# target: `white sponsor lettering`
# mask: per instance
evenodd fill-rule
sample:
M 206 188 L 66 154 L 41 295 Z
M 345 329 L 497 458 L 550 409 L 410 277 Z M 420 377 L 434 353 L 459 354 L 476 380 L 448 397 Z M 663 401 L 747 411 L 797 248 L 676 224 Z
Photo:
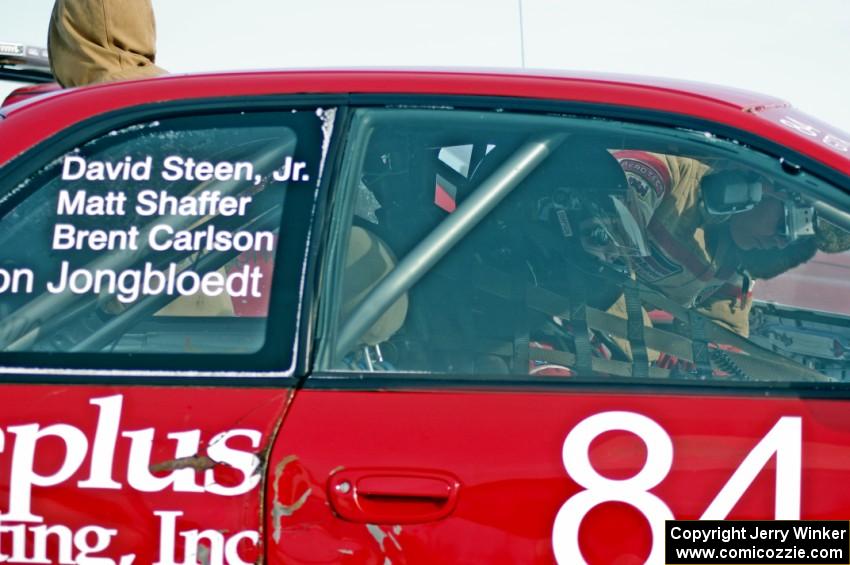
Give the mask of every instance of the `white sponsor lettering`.
M 299 181 L 308 181 L 310 177 L 303 172 L 306 167 L 306 163 L 299 161 L 293 161 L 292 157 L 287 156 L 282 167 L 273 172 L 273 177 L 276 182 Z
M 79 469 L 85 458 L 88 450 L 88 441 L 85 434 L 77 428 L 66 424 L 56 424 L 42 428 L 38 423 L 19 426 L 10 426 L 7 431 L 16 436 L 13 449 L 10 481 L 9 506 L 8 511 L 0 516 L 0 520 L 7 522 L 43 522 L 43 518 L 35 515 L 31 512 L 31 498 L 33 486 L 45 487 L 58 485 L 66 481 Z M 60 439 L 64 445 L 65 453 L 58 470 L 44 476 L 36 472 L 34 466 L 38 445 L 41 440 L 51 437 Z
M 195 471 L 191 468 L 174 470 L 165 477 L 156 477 L 149 470 L 155 430 L 152 427 L 142 430 L 123 432 L 122 436 L 132 439 L 129 458 L 127 479 L 130 486 L 141 492 L 159 492 L 170 487 L 176 492 L 204 492 L 204 489 L 195 483 Z M 189 432 L 171 433 L 166 437 L 176 440 L 175 459 L 190 457 L 198 453 L 200 445 L 200 430 L 194 430 Z
M 165 270 L 154 269 L 152 262 L 145 262 L 143 269 L 128 269 L 120 271 L 109 269 L 95 269 L 81 268 L 72 270 L 69 261 L 61 261 L 57 281 L 48 281 L 46 285 L 47 292 L 54 294 L 69 292 L 73 294 L 104 294 L 116 295 L 118 300 L 123 303 L 133 303 L 141 296 L 165 294 L 171 296 L 189 296 L 200 291 L 209 296 L 216 296 L 226 292 L 228 296 L 236 298 L 249 296 L 257 298 L 261 297 L 260 284 L 263 274 L 260 265 L 245 265 L 240 269 L 229 272 L 225 275 L 215 270 L 201 274 L 191 270 L 180 270 L 175 262 L 168 263 Z
M 807 124 L 789 116 L 779 119 L 782 124 L 809 137 L 818 138 L 825 145 L 834 150 L 844 153 L 850 153 L 850 141 L 840 137 L 832 133 L 826 133 L 811 125 Z
M 77 483 L 80 488 L 121 489 L 121 484 L 113 479 L 114 451 L 118 436 L 123 399 L 122 395 L 116 395 L 110 397 L 91 399 L 89 403 L 99 407 L 99 415 L 92 448 L 90 474 L 88 478 Z
M 63 161 L 63 167 L 61 176 L 62 180 L 79 180 L 84 178 L 89 181 L 122 180 L 145 181 L 151 178 L 152 159 L 149 155 L 144 160 L 134 162 L 131 156 L 127 156 L 118 162 L 90 161 L 78 155 L 66 155 Z
M 27 268 L 17 268 L 10 270 L 0 268 L 0 295 L 8 292 L 15 293 L 21 292 L 33 293 L 34 274 L 32 270 Z
M 593 415 L 578 423 L 566 437 L 562 451 L 563 462 L 568 475 L 584 489 L 568 499 L 557 513 L 553 528 L 553 549 L 557 562 L 563 564 L 586 564 L 579 546 L 579 528 L 587 513 L 599 504 L 611 501 L 625 502 L 639 510 L 647 520 L 652 534 L 652 545 L 646 563 L 650 565 L 664 564 L 663 540 L 664 521 L 674 519 L 673 513 L 662 499 L 649 492 L 663 481 L 671 469 L 674 455 L 671 438 L 659 424 L 647 417 L 636 413 L 614 411 Z M 774 519 L 792 520 L 800 518 L 802 455 L 802 426 L 800 417 L 781 417 L 747 455 L 701 516 L 705 520 L 724 520 L 769 461 L 776 455 L 776 478 Z M 625 431 L 636 435 L 646 445 L 647 457 L 643 466 L 634 477 L 620 480 L 610 479 L 599 474 L 589 460 L 590 445 L 598 436 L 610 431 Z
M 207 492 L 227 496 L 234 496 L 248 492 L 257 486 L 260 480 L 260 474 L 256 472 L 260 464 L 260 459 L 252 453 L 229 448 L 226 442 L 232 438 L 241 436 L 246 437 L 251 441 L 251 446 L 256 449 L 260 447 L 262 436 L 259 431 L 247 429 L 235 429 L 217 435 L 211 440 L 207 450 L 208 456 L 214 460 L 226 464 L 242 473 L 243 479 L 241 483 L 232 487 L 223 486 L 217 483 L 212 469 L 205 471 L 205 488 Z
M 789 116 L 787 116 L 779 120 L 782 124 L 801 133 L 810 137 L 818 137 L 821 131 L 814 127 Z
M 845 153 L 850 152 L 850 141 L 843 139 L 831 134 L 827 134 L 823 139 L 823 143 L 837 150 Z
M 701 520 L 721 520 L 725 519 L 767 463 L 776 455 L 775 520 L 794 520 L 800 518 L 802 443 L 802 432 L 801 419 L 797 417 L 782 417 L 745 458 L 702 515 Z
M 252 196 L 241 196 L 237 197 L 224 195 L 219 191 L 203 191 L 197 194 L 184 195 L 179 197 L 170 195 L 164 190 L 158 191 L 147 189 L 139 192 L 136 198 L 135 212 L 141 216 L 151 216 L 155 215 L 168 216 L 235 216 L 245 216 L 247 207 L 252 202 Z
M 259 231 L 255 232 L 242 230 L 233 232 L 217 229 L 213 224 L 201 229 L 191 230 L 175 230 L 172 226 L 165 224 L 158 224 L 151 229 L 148 236 L 148 244 L 153 251 L 162 251 L 172 249 L 179 251 L 226 251 L 235 250 L 241 252 L 247 251 L 270 252 L 274 251 L 274 234 L 270 231 Z
M 252 530 L 242 531 L 228 537 L 216 530 L 199 530 L 195 529 L 178 532 L 177 519 L 184 513 L 177 511 L 161 511 L 153 513 L 161 518 L 158 560 L 153 565 L 195 565 L 198 561 L 199 548 L 202 540 L 206 541 L 206 546 L 209 550 L 207 564 L 212 565 L 250 565 L 239 556 L 238 545 L 243 540 L 249 540 L 256 547 L 259 543 L 259 532 Z M 178 561 L 175 541 L 178 534 L 184 539 L 184 555 L 182 560 Z
M 135 559 L 135 554 L 125 555 L 116 560 L 95 555 L 107 551 L 113 538 L 118 534 L 117 530 L 93 525 L 85 526 L 75 531 L 63 525 L 47 525 L 29 526 L 22 524 L 8 525 L 0 523 L 0 534 L 8 534 L 7 539 L 11 538 L 11 553 L 5 553 L 4 548 L 0 550 L 0 563 L 47 564 L 57 563 L 65 565 L 131 565 Z
M 208 181 L 214 178 L 219 181 L 238 180 L 254 180 L 253 163 L 244 161 L 232 163 L 226 162 L 213 163 L 205 161 L 196 162 L 193 158 L 186 158 L 173 155 L 163 159 L 163 167 L 162 178 L 168 181 L 186 180 L 191 181 Z
M 563 462 L 568 474 L 585 489 L 567 500 L 556 515 L 553 531 L 553 547 L 557 562 L 562 563 L 584 563 L 578 540 L 579 527 L 586 514 L 594 507 L 604 502 L 619 501 L 632 505 L 646 517 L 652 532 L 653 544 L 647 563 L 663 563 L 663 546 L 656 540 L 663 540 L 665 520 L 673 520 L 673 514 L 667 505 L 659 498 L 648 491 L 663 480 L 672 466 L 673 450 L 671 438 L 657 423 L 643 415 L 629 412 L 606 412 L 589 417 L 578 424 L 566 438 L 562 452 Z M 589 461 L 589 450 L 591 442 L 601 434 L 613 430 L 627 431 L 639 437 L 647 446 L 647 459 L 643 467 L 635 476 L 622 480 L 610 479 L 599 474 Z
M 138 250 L 138 243 L 139 230 L 135 225 L 127 229 L 104 230 L 100 229 L 80 229 L 71 224 L 57 223 L 54 227 L 54 235 L 52 243 L 52 250 L 90 249 L 95 251 L 108 250 Z
M 154 476 L 151 472 L 153 445 L 157 433 L 154 428 L 121 431 L 122 395 L 90 399 L 90 404 L 98 409 L 98 418 L 94 436 L 90 442 L 85 433 L 77 427 L 61 423 L 44 427 L 36 423 L 12 426 L 0 431 L 0 453 L 6 450 L 6 432 L 14 437 L 11 468 L 8 510 L 0 515 L 2 522 L 43 523 L 43 518 L 32 513 L 32 492 L 34 487 L 49 487 L 64 484 L 81 468 L 88 469 L 88 476 L 76 484 L 81 489 L 121 489 L 127 486 L 141 492 L 158 492 L 163 491 L 207 493 L 223 496 L 235 496 L 252 491 L 259 484 L 259 475 L 255 474 L 260 461 L 255 453 L 230 446 L 232 438 L 247 437 L 253 449 L 259 449 L 262 438 L 261 431 L 239 428 L 219 433 L 208 441 L 206 456 L 216 464 L 223 464 L 238 470 L 243 476 L 241 483 L 234 486 L 219 485 L 210 471 L 202 475 L 192 468 L 175 469 L 164 476 Z M 202 442 L 201 431 L 196 429 L 169 433 L 165 436 L 174 443 L 174 459 L 199 455 Z M 123 439 L 130 442 L 126 482 L 115 476 L 114 456 L 117 443 Z M 58 444 L 63 447 L 63 456 L 58 466 L 47 473 L 37 473 L 35 464 L 46 452 L 55 451 Z M 90 465 L 82 467 L 88 457 Z
M 78 190 L 71 196 L 68 190 L 59 190 L 57 205 L 57 215 L 83 215 L 90 216 L 113 215 L 124 215 L 127 196 L 122 192 L 116 192 L 110 191 L 105 195 L 93 194 L 89 195 L 86 190 Z
M 71 424 L 55 423 L 47 426 L 37 423 L 14 425 L 0 430 L 0 453 L 7 452 L 7 434 L 11 435 L 11 467 L 8 509 L 0 514 L 0 563 L 119 565 L 133 565 L 135 554 L 104 558 L 119 530 L 94 525 L 86 525 L 73 529 L 63 524 L 45 524 L 45 518 L 32 508 L 35 489 L 64 485 L 80 472 L 86 478 L 76 481 L 76 488 L 118 490 L 127 488 L 146 493 L 167 491 L 229 496 L 243 495 L 257 488 L 260 480 L 260 458 L 253 452 L 260 449 L 263 436 L 259 430 L 240 428 L 220 432 L 205 442 L 201 430 L 195 429 L 166 433 L 165 438 L 174 445 L 173 462 L 152 461 L 154 442 L 163 435 L 153 427 L 135 430 L 122 430 L 123 394 L 90 399 L 89 403 L 98 413 L 93 438 Z M 210 564 L 243 564 L 238 549 L 259 545 L 259 533 L 255 530 L 238 531 L 232 534 L 213 529 L 188 529 L 182 532 L 177 526 L 177 519 L 183 511 L 155 512 L 161 523 L 159 558 L 160 565 L 193 565 L 197 563 L 199 548 L 208 550 Z M 241 473 L 243 479 L 236 485 L 222 485 L 216 481 L 214 467 L 224 465 Z M 116 474 L 115 455 L 118 442 L 130 442 L 125 477 Z M 201 455 L 205 443 L 205 468 L 180 463 L 181 459 L 189 459 Z M 234 448 L 233 443 L 247 439 L 251 450 Z M 151 470 L 166 462 L 167 474 L 155 473 Z M 174 547 L 184 547 L 184 555 L 179 562 Z M 47 467 L 42 463 L 46 458 L 56 462 Z M 178 536 L 184 541 L 174 544 Z

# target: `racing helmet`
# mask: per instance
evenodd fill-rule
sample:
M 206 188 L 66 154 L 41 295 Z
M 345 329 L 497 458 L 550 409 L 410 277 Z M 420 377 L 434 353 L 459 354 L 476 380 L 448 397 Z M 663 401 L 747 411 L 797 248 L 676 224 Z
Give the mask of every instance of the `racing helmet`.
M 630 189 L 624 172 L 615 157 L 602 144 L 568 142 L 548 158 L 529 178 L 537 193 L 533 199 L 533 222 L 548 227 L 549 236 L 561 240 L 569 248 L 581 251 L 607 263 L 624 265 L 630 257 L 649 255 L 646 231 L 646 219 L 641 216 L 634 192 Z

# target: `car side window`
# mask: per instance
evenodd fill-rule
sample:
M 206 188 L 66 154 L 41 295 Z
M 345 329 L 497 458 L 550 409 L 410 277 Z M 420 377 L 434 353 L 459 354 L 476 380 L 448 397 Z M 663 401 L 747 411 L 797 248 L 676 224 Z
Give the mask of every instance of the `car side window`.
M 251 354 L 264 347 L 276 253 L 280 244 L 282 215 L 291 190 L 314 186 L 318 177 L 321 119 L 312 111 L 217 114 L 162 118 L 111 131 L 61 155 L 6 193 L 0 227 L 0 248 L 4 249 L 0 275 L 0 351 L 11 352 L 138 354 Z
M 849 216 L 817 195 L 841 195 L 836 188 L 805 172 L 784 170 L 779 159 L 709 133 L 604 120 L 488 112 L 372 109 L 358 113 L 351 136 L 358 144 L 339 183 L 348 198 L 335 231 L 342 242 L 328 268 L 339 274 L 325 290 L 337 308 L 327 356 L 320 356 L 332 370 L 528 376 L 532 378 L 612 377 L 739 381 L 825 381 L 845 379 L 849 319 L 838 273 L 850 248 Z M 801 272 L 814 273 L 824 291 L 818 303 L 797 299 Z

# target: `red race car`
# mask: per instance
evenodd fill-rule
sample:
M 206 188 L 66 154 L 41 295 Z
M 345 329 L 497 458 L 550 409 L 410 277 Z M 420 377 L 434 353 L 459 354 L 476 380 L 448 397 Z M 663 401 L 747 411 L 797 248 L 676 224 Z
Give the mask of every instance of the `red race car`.
M 0 561 L 11 563 L 219 564 L 264 563 L 664 563 L 665 519 L 839 519 L 850 518 L 850 403 L 850 314 L 846 289 L 850 222 L 850 137 L 774 98 L 715 86 L 626 77 L 482 72 L 352 71 L 246 72 L 171 77 L 14 95 L 0 114 Z

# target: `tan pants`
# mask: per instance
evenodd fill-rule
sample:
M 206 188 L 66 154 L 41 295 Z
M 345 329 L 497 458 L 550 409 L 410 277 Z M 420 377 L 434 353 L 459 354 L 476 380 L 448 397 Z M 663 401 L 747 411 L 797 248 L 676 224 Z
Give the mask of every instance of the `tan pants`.
M 80 86 L 94 83 L 157 76 L 166 72 L 155 64 L 156 44 L 154 15 L 150 0 L 56 0 L 50 22 L 48 37 L 48 43 L 51 68 L 58 82 L 65 87 Z

